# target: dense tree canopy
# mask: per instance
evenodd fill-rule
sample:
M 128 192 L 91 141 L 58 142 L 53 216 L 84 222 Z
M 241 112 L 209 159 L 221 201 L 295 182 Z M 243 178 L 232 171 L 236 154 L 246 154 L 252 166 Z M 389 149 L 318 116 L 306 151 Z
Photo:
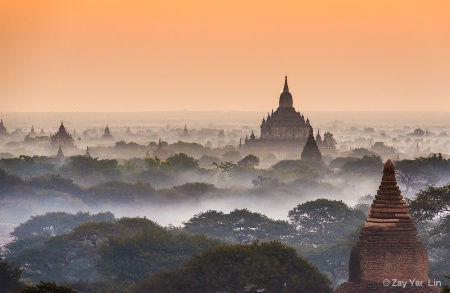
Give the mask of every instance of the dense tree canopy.
M 116 202 L 129 203 L 147 201 L 152 198 L 155 193 L 155 189 L 148 183 L 144 184 L 140 181 L 134 184 L 128 183 L 121 181 L 112 181 L 99 184 L 90 188 L 85 191 L 86 199 L 89 203 L 101 202 L 118 203 Z
M 70 157 L 68 163 L 62 167 L 62 171 L 66 174 L 77 176 L 87 176 L 91 175 L 95 173 L 102 174 L 109 173 L 117 170 L 118 161 L 111 159 L 104 159 L 100 160 L 97 158 L 88 157 L 79 155 L 80 156 L 74 156 Z
M 215 247 L 220 243 L 216 240 L 212 240 L 200 235 L 192 236 L 184 234 L 175 234 L 151 221 L 145 218 L 122 218 L 115 222 L 86 222 L 72 229 L 67 233 L 57 236 L 52 236 L 40 234 L 31 238 L 17 239 L 7 245 L 3 256 L 10 261 L 19 264 L 24 268 L 23 277 L 28 278 L 35 282 L 41 281 L 54 281 L 58 283 L 70 283 L 82 280 L 94 282 L 105 280 L 112 282 L 124 282 L 130 284 L 147 277 L 161 270 L 175 267 L 195 253 L 207 248 Z
M 0 258 L 0 292 L 5 293 L 13 293 L 18 291 L 24 287 L 24 284 L 20 281 L 21 276 L 21 272 L 20 268 L 8 263 Z
M 186 183 L 182 185 L 172 187 L 187 196 L 192 198 L 196 198 L 203 195 L 213 192 L 217 191 L 218 189 L 212 184 L 205 183 L 201 182 L 196 182 L 192 183 Z
M 352 161 L 356 161 L 358 159 L 354 157 L 337 157 L 330 162 L 329 167 L 332 168 L 340 168 L 348 162 Z
M 365 148 L 354 148 L 349 155 L 349 157 L 356 158 L 361 158 L 364 156 L 374 156 L 378 155 L 376 153 Z
M 9 234 L 19 240 L 36 237 L 37 236 L 55 236 L 69 233 L 74 227 L 86 222 L 114 222 L 115 218 L 113 214 L 109 212 L 94 214 L 92 215 L 88 212 L 79 212 L 76 214 L 72 214 L 64 212 L 52 212 L 42 215 L 32 216 L 29 220 L 24 223 L 22 223 L 13 230 L 14 231 Z
M 61 175 L 57 174 L 46 174 L 41 176 L 32 178 L 27 181 L 27 185 L 33 188 L 38 189 L 45 189 L 66 192 L 70 194 L 78 194 L 82 192 L 82 188 L 75 184 L 74 184 L 73 180 L 66 178 L 61 177 Z
M 145 160 L 147 167 L 149 170 L 153 170 L 170 171 L 172 168 L 172 164 L 168 162 L 164 161 L 163 161 L 157 157 L 153 157 L 155 158 L 146 158 Z
M 173 167 L 175 171 L 184 171 L 191 170 L 195 169 L 199 167 L 198 162 L 199 161 L 193 158 L 194 157 L 189 157 L 189 156 L 183 153 L 179 153 L 174 155 L 167 158 L 166 161 L 170 163 Z
M 303 245 L 317 245 L 329 243 L 344 236 L 363 224 L 365 217 L 365 213 L 359 210 L 354 210 L 350 208 L 344 203 L 340 201 L 324 199 L 319 199 L 312 201 L 308 201 L 302 204 L 289 211 L 288 215 L 292 222 L 296 227 L 300 234 L 300 240 Z
M 275 174 L 280 180 L 287 181 L 299 180 L 299 179 L 307 181 L 316 181 L 320 176 L 318 172 L 313 168 L 304 162 L 300 160 L 282 160 L 271 167 Z
M 12 158 L 0 159 L 0 168 L 5 170 L 8 173 L 12 175 L 18 175 L 24 178 L 28 178 L 34 176 L 39 176 L 44 175 L 50 173 L 54 173 L 56 170 L 56 163 L 55 158 L 42 156 L 28 156 L 22 155 L 17 158 Z
M 281 185 L 281 183 L 278 179 L 270 177 L 260 176 L 258 176 L 257 179 L 252 180 L 252 183 L 255 188 L 275 188 Z
M 350 173 L 366 175 L 370 175 L 371 176 L 375 174 L 379 174 L 383 169 L 383 163 L 381 157 L 377 156 L 369 156 L 365 155 L 360 159 L 349 161 L 342 166 L 341 169 L 346 172 Z
M 450 183 L 441 187 L 429 186 L 424 189 L 419 191 L 414 198 L 410 201 L 409 206 L 412 216 L 419 221 L 430 220 L 438 216 L 445 217 L 450 214 Z
M 244 167 L 255 167 L 259 165 L 260 161 L 258 157 L 252 154 L 249 154 L 237 163 L 239 166 Z
M 136 292 L 152 292 L 156 293 L 163 292 L 233 292 L 244 289 L 261 290 L 265 292 L 332 292 L 329 280 L 305 259 L 297 254 L 294 249 L 278 242 L 270 242 L 266 243 L 254 243 L 250 245 L 235 244 L 231 245 L 223 245 L 216 248 L 206 249 L 200 254 L 195 255 L 180 267 L 173 270 L 157 274 L 147 281 L 143 282 L 138 288 Z
M 442 275 L 450 271 L 450 262 L 449 264 L 450 255 L 450 183 L 440 187 L 430 186 L 418 192 L 415 197 L 410 200 L 409 205 L 411 214 L 417 225 L 421 239 L 427 247 L 433 261 L 430 264 L 430 275 L 437 279 L 442 280 Z
M 20 193 L 23 189 L 23 181 L 19 176 L 15 175 L 10 175 L 2 169 L 0 167 L 0 198 L 1 198 L 6 195 L 11 194 L 15 194 Z
M 179 141 L 175 143 L 174 143 L 169 146 L 170 151 L 174 153 L 181 153 L 193 155 L 200 155 L 204 153 L 205 153 L 206 149 L 204 146 L 198 143 L 192 143 Z
M 193 254 L 198 253 L 207 248 L 215 247 L 219 244 L 218 241 L 211 240 L 201 235 L 191 236 L 184 234 L 173 234 L 166 230 L 161 228 L 141 233 L 129 238 L 117 237 L 110 237 L 108 242 L 100 248 L 100 258 L 98 265 L 104 277 L 117 282 L 133 283 L 148 277 L 157 272 L 167 269 L 171 269 L 179 265 Z
M 236 209 L 228 214 L 212 210 L 202 213 L 197 214 L 188 221 L 183 223 L 185 225 L 184 230 L 190 233 L 204 234 L 207 236 L 230 242 L 245 243 L 251 242 L 255 240 L 286 240 L 291 237 L 295 230 L 292 225 L 284 221 L 271 219 L 264 215 L 252 212 L 246 209 Z
M 411 190 L 417 191 L 422 188 L 428 185 L 434 184 L 438 182 L 439 178 L 437 174 L 433 169 L 431 164 L 427 160 L 416 159 L 412 160 L 402 160 L 395 163 L 396 173 L 398 182 L 406 187 L 405 193 Z
M 348 262 L 351 250 L 355 242 L 359 239 L 360 227 L 356 227 L 356 228 L 344 235 L 341 235 L 341 238 L 326 244 L 321 245 L 317 247 L 297 246 L 297 251 L 304 256 L 322 272 L 326 273 L 332 281 L 332 285 L 335 286 L 342 282 L 348 281 L 348 272 L 349 274 Z

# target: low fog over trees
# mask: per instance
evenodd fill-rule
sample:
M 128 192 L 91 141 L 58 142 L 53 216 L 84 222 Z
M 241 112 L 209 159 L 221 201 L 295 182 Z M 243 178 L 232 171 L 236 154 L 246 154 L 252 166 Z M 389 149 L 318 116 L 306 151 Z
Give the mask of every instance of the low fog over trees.
M 348 279 L 348 261 L 351 248 L 358 236 L 379 184 L 385 160 L 389 158 L 394 161 L 398 183 L 408 202 L 422 241 L 427 247 L 430 257 L 430 277 L 445 281 L 444 275 L 449 273 L 450 201 L 449 195 L 450 169 L 448 127 L 396 127 L 360 125 L 347 125 L 339 120 L 324 125 L 323 142 L 319 147 L 325 164 L 316 165 L 300 160 L 301 152 L 288 154 L 278 151 L 251 150 L 239 146 L 239 140 L 253 128 L 237 129 L 230 127 L 190 129 L 186 137 L 182 127 L 128 129 L 110 126 L 115 140 L 106 142 L 100 140 L 101 130 L 90 128 L 79 132 L 78 148 L 65 151 L 65 157 L 57 158 L 48 152 L 41 138 L 22 137 L 19 133 L 0 139 L 0 239 L 2 243 L 0 273 L 11 292 L 19 290 L 40 290 L 45 287 L 86 292 L 180 292 L 181 288 L 192 290 L 273 290 L 330 292 L 331 288 Z

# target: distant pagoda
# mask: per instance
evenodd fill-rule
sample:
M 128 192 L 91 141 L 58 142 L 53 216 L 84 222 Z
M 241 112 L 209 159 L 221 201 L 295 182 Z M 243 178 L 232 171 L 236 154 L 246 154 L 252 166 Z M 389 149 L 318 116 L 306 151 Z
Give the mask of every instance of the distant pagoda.
M 87 146 L 86 150 L 85 157 L 89 157 L 90 159 L 91 155 L 89 151 L 89 147 Z
M 61 159 L 65 157 L 64 156 L 61 145 L 60 144 L 56 157 Z
M 186 124 L 185 124 L 182 137 L 189 137 L 188 129 L 187 128 Z
M 419 239 L 416 227 L 411 218 L 408 207 L 397 185 L 393 163 L 389 159 L 385 164 L 381 183 L 369 212 L 369 215 L 360 233 L 359 241 L 355 243 L 351 251 L 349 266 L 349 281 L 338 286 L 334 292 L 338 293 L 381 292 L 439 292 L 439 288 L 428 285 L 428 254 L 426 249 Z M 406 287 L 395 286 L 394 280 L 406 282 Z M 419 282 L 411 285 L 410 279 Z
M 2 118 L 1 120 L 0 118 L 0 136 L 5 135 L 9 134 L 8 133 L 7 130 L 4 125 L 3 122 Z
M 127 127 L 126 134 L 126 135 L 131 136 L 135 134 L 130 130 L 130 127 Z
M 320 133 L 319 129 L 316 136 L 316 142 L 319 148 L 321 147 L 323 143 Z
M 156 157 L 160 159 L 163 160 L 167 159 L 168 155 L 167 151 L 164 148 L 164 143 L 159 138 L 159 142 L 156 149 L 155 150 L 153 154 L 155 158 Z
M 36 133 L 33 124 L 31 128 L 31 129 L 28 135 L 31 137 L 35 137 L 36 135 Z
M 321 165 L 325 165 L 322 159 L 322 156 L 315 139 L 314 138 L 313 130 L 312 126 L 310 126 L 309 135 L 301 153 L 301 160 L 308 163 L 312 163 Z
M 58 131 L 58 132 L 51 136 L 50 137 L 50 146 L 63 146 L 74 147 L 74 141 L 71 135 L 67 132 L 65 127 L 64 126 L 62 121 Z
M 104 131 L 104 133 L 101 138 L 105 140 L 114 140 L 114 138 L 111 133 L 108 125 L 106 125 L 106 127 Z

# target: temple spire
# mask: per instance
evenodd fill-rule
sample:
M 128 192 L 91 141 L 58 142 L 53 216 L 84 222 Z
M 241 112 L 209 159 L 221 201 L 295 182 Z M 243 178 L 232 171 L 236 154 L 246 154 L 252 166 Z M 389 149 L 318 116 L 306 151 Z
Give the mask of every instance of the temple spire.
M 283 92 L 289 92 L 288 84 L 287 80 L 287 76 L 285 76 L 285 81 L 284 85 Z
M 86 151 L 85 156 L 87 157 L 91 157 L 91 155 L 89 151 L 89 149 L 88 145 Z

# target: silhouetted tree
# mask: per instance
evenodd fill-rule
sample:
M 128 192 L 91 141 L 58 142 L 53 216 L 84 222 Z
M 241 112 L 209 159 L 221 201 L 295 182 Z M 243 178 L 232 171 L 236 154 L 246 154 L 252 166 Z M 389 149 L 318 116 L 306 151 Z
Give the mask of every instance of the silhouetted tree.
M 429 161 L 418 159 L 412 160 L 404 160 L 396 162 L 395 165 L 396 170 L 397 180 L 406 187 L 406 193 L 412 190 L 418 190 L 425 187 L 425 186 L 434 184 L 438 182 L 439 178 L 437 174 L 433 169 Z
M 255 167 L 259 165 L 260 161 L 258 157 L 254 155 L 250 154 L 249 154 L 237 163 L 239 166 L 244 167 Z
M 357 203 L 354 208 L 357 210 L 361 210 L 362 211 L 367 215 L 368 215 L 370 208 L 370 207 L 373 202 L 373 201 L 375 198 L 373 195 L 367 194 L 366 195 L 359 197 Z
M 28 178 L 33 176 L 37 176 L 44 175 L 50 173 L 54 173 L 56 170 L 56 162 L 54 158 L 42 156 L 30 156 L 22 155 L 18 158 L 0 159 L 0 168 L 5 170 L 8 174 L 21 176 L 23 178 Z
M 325 132 L 324 134 L 323 145 L 324 145 L 326 149 L 330 150 L 334 150 L 336 149 L 336 145 L 337 143 L 333 136 L 333 134 L 329 132 Z
M 425 131 L 420 128 L 418 128 L 414 130 L 413 134 L 417 136 L 421 136 L 425 135 Z
M 440 187 L 430 186 L 418 192 L 414 198 L 409 201 L 410 212 L 417 225 L 420 237 L 426 246 L 429 252 L 432 257 L 430 263 L 430 276 L 436 279 L 443 281 L 442 276 L 450 270 L 450 264 L 447 259 L 450 259 L 450 229 L 450 183 Z
M 236 164 L 231 161 L 226 161 L 228 162 L 222 162 L 219 164 L 218 165 L 215 161 L 211 164 L 215 166 L 225 175 L 226 179 L 229 179 L 233 177 L 233 174 L 237 166 L 237 164 Z
M 31 219 L 17 226 L 10 235 L 20 240 L 28 238 L 33 238 L 37 236 L 55 236 L 69 233 L 72 229 L 82 223 L 89 222 L 114 222 L 116 217 L 110 212 L 99 213 L 91 215 L 89 212 L 79 212 L 76 214 L 72 214 L 64 212 L 50 212 L 43 215 L 32 216 Z
M 141 283 L 137 288 L 137 292 L 221 292 L 235 292 L 239 290 L 264 290 L 271 292 L 332 292 L 329 280 L 305 259 L 297 254 L 294 249 L 278 242 L 268 242 L 266 243 L 254 243 L 250 245 L 237 244 L 233 245 L 223 245 L 216 248 L 204 250 L 201 254 L 195 255 L 177 269 L 157 274 L 147 281 Z
M 85 192 L 86 196 L 86 201 L 90 203 L 114 202 L 131 203 L 136 203 L 143 202 L 147 201 L 151 199 L 155 193 L 155 189 L 149 184 L 144 184 L 139 181 L 134 184 L 128 183 L 121 181 L 110 181 L 103 183 L 99 184 L 87 189 Z
M 264 187 L 269 187 L 269 188 L 273 187 L 277 187 L 281 185 L 281 183 L 278 179 L 270 177 L 260 176 L 258 176 L 257 179 L 252 180 L 252 183 L 255 188 Z
M 194 197 L 194 198 L 207 193 L 213 192 L 219 190 L 212 184 L 210 184 L 201 182 L 197 182 L 191 183 L 189 182 L 182 185 L 176 186 L 173 187 L 173 188 L 190 197 Z
M 288 215 L 292 222 L 296 227 L 300 234 L 300 238 L 303 244 L 312 245 L 318 245 L 331 242 L 345 235 L 364 223 L 365 215 L 362 211 L 349 208 L 346 204 L 341 201 L 322 199 L 318 199 L 313 201 L 308 201 L 302 204 L 289 211 Z
M 183 153 L 179 153 L 169 157 L 165 160 L 168 162 L 172 165 L 175 171 L 181 171 L 192 170 L 198 168 L 198 160 L 194 159 L 193 157 L 189 157 L 189 156 Z
M 69 176 L 82 176 L 80 177 L 92 176 L 95 174 L 104 175 L 110 178 L 113 177 L 120 177 L 120 172 L 117 168 L 118 164 L 118 161 L 113 159 L 104 159 L 100 160 L 97 158 L 88 157 L 79 155 L 70 157 L 68 163 L 60 168 L 61 172 Z
M 5 293 L 13 293 L 18 291 L 23 288 L 24 288 L 24 284 L 20 281 L 21 275 L 21 270 L 20 268 L 8 263 L 0 258 L 0 292 Z
M 184 229 L 188 232 L 202 234 L 225 241 L 243 243 L 247 243 L 256 240 L 286 240 L 294 235 L 295 229 L 287 221 L 273 220 L 262 214 L 252 212 L 246 209 L 236 209 L 228 214 L 212 210 L 202 213 L 197 214 L 188 221 L 182 223 L 185 225 Z
M 450 183 L 449 183 L 441 187 L 429 186 L 425 189 L 419 191 L 416 195 L 409 203 L 409 207 L 411 211 L 411 215 L 416 219 L 420 221 L 432 220 L 434 218 L 438 216 L 445 216 L 450 214 Z
M 361 159 L 353 160 L 354 161 L 349 161 L 342 166 L 341 169 L 346 172 L 364 175 L 370 175 L 379 174 L 383 167 L 383 163 L 380 156 L 368 156 L 364 155 Z

